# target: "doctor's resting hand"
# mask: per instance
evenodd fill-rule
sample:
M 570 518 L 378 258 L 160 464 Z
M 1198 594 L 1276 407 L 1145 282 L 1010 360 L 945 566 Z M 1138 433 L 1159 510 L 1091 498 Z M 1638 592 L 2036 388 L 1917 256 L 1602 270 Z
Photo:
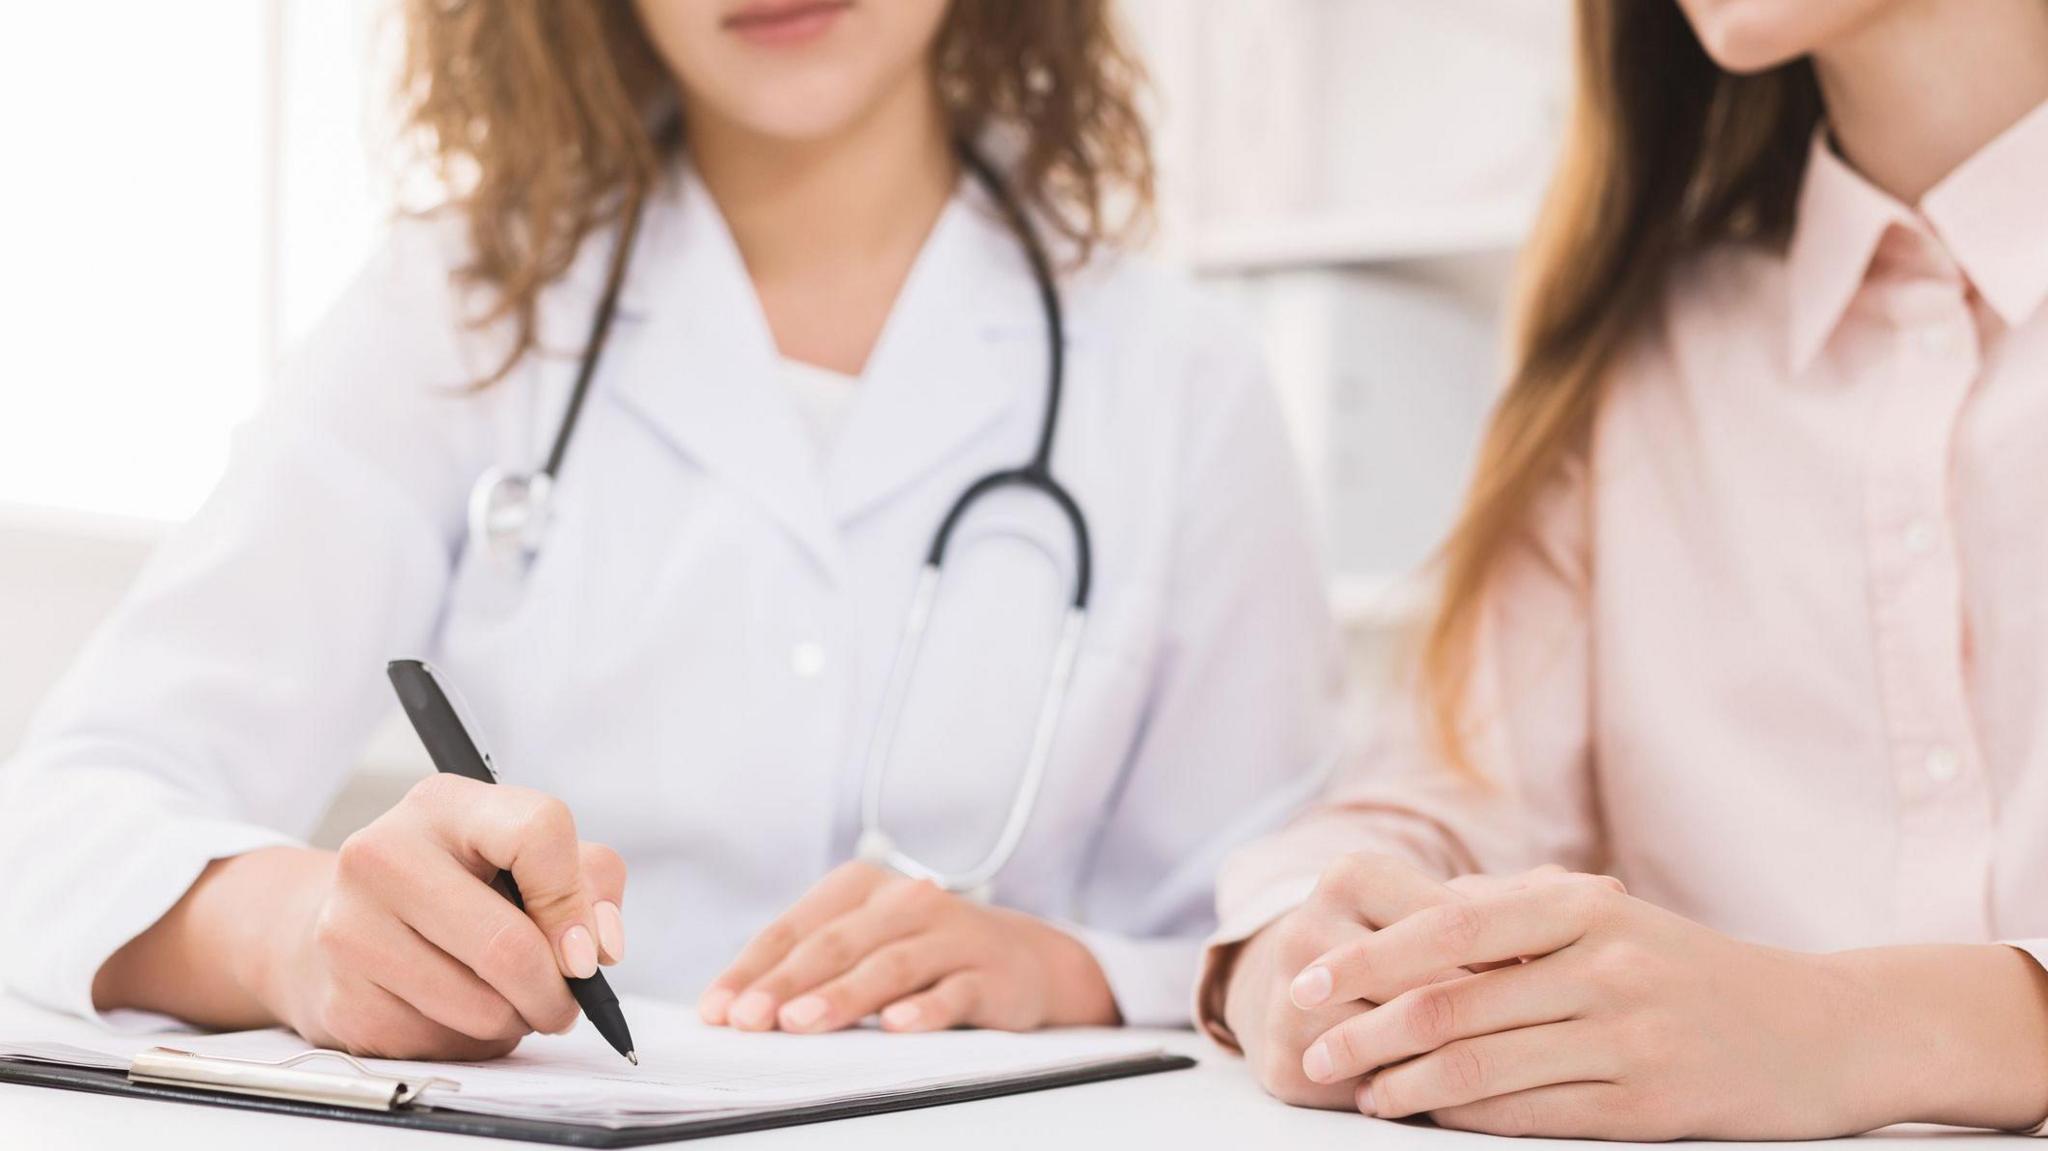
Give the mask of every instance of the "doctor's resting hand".
M 580 841 L 566 805 L 537 791 L 438 775 L 420 781 L 398 805 L 332 852 L 272 847 L 215 862 L 167 916 L 111 957 L 94 980 L 96 1006 L 171 1010 L 193 1022 L 226 1029 L 284 1024 L 319 1046 L 390 1058 L 475 1060 L 506 1054 L 529 1032 L 565 1032 L 579 1013 L 563 977 L 586 977 L 622 956 L 625 866 L 610 848 Z M 510 871 L 525 900 L 524 913 L 488 885 L 499 870 Z
M 1101 968 L 1082 942 L 1033 916 L 984 904 L 867 863 L 854 861 L 834 870 L 753 939 L 704 993 L 698 1007 L 704 1022 L 752 1031 L 824 1032 L 850 1027 L 877 1013 L 888 1031 L 915 1032 L 966 1026 L 1019 1031 L 1044 1027 L 1118 1024 L 1118 1009 Z
M 2018 1128 L 2039 1121 L 2033 1089 L 2048 1079 L 2048 1013 L 2012 1011 L 2014 1002 L 2048 1003 L 2048 980 L 2029 956 L 2003 945 L 1912 946 L 1809 955 L 1741 942 L 1626 894 L 1616 880 L 1547 868 L 1520 877 L 1435 881 L 1395 859 L 1360 854 L 1327 868 L 1310 900 L 1242 945 L 1229 971 L 1223 1016 L 1267 1089 L 1286 1101 L 1393 1118 L 1427 1115 L 1441 1126 L 1492 1133 L 1656 1140 L 1686 1137 L 1749 1139 L 1837 1136 L 1907 1121 Z

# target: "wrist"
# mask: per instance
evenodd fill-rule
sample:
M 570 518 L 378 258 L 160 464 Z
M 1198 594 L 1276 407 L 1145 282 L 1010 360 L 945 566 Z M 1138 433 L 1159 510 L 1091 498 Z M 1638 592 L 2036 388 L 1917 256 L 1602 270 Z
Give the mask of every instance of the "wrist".
M 1039 952 L 1042 969 L 1050 979 L 1046 1025 L 1055 1027 L 1074 1026 L 1118 1026 L 1122 1022 L 1121 1013 L 1100 962 L 1084 941 L 1052 924 L 1033 921 L 1044 933 Z
M 1860 990 L 1852 1031 L 1862 1049 L 1871 1053 L 1872 1126 L 1914 1122 L 2010 1130 L 2034 1127 L 2048 1115 L 2048 975 L 2030 955 L 2002 944 L 1891 946 L 1841 953 L 1824 959 Z
M 273 958 L 311 917 L 300 905 L 317 908 L 322 890 L 317 879 L 331 870 L 331 856 L 297 848 L 268 848 L 210 863 L 179 901 L 156 922 L 118 949 L 95 973 L 93 1003 L 100 1009 L 133 1008 L 170 1014 L 196 1024 L 228 1030 L 264 1026 L 282 1019 L 272 976 L 290 969 Z
M 206 918 L 220 933 L 211 947 L 240 991 L 262 1007 L 270 1023 L 290 1023 L 292 989 L 306 971 L 306 950 L 332 885 L 335 857 L 331 852 L 300 848 L 272 848 L 225 860 L 222 882 L 209 893 L 219 913 Z
M 1209 986 L 1203 989 L 1207 1009 L 1222 1025 L 1232 1041 L 1242 1050 L 1245 1036 L 1256 1035 L 1261 1022 L 1256 1016 L 1266 1004 L 1266 989 L 1259 985 L 1269 980 L 1267 954 L 1271 947 L 1274 933 L 1270 925 L 1241 942 L 1219 950 L 1212 972 Z

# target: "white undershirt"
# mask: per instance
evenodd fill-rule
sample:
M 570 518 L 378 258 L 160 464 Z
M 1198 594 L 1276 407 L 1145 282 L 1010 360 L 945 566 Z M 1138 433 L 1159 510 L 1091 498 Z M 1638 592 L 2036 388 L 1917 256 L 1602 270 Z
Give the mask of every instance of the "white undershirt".
M 780 361 L 780 375 L 796 402 L 804 425 L 820 458 L 828 453 L 843 427 L 856 395 L 857 378 L 814 365 L 783 357 Z

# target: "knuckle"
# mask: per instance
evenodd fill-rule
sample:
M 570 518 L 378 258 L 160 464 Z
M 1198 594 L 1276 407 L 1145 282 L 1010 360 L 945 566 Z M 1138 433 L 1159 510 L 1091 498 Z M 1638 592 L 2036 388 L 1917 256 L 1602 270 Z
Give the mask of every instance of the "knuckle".
M 904 948 L 891 948 L 877 954 L 873 960 L 875 970 L 874 974 L 881 983 L 892 988 L 906 986 L 910 981 L 914 970 L 910 953 Z
M 1490 1079 L 1490 1070 L 1486 1058 L 1475 1043 L 1453 1043 L 1440 1049 L 1440 1072 L 1445 1083 L 1457 1092 L 1468 1096 L 1483 1094 Z
M 527 835 L 538 841 L 574 840 L 575 835 L 573 816 L 565 802 L 552 796 L 536 794 L 524 817 L 523 829 Z
M 1495 1134 L 1520 1137 L 1537 1134 L 1538 1120 L 1533 1102 L 1524 1097 L 1510 1096 L 1501 1100 L 1490 1128 Z
M 927 879 L 919 879 L 903 885 L 898 889 L 904 892 L 902 897 L 906 905 L 913 910 L 923 914 L 932 914 L 948 904 L 948 894 L 934 882 Z
M 1599 925 L 1609 919 L 1618 909 L 1621 898 L 1615 888 L 1596 878 L 1571 879 L 1568 883 L 1568 894 L 1572 910 L 1581 915 L 1588 924 Z
M 1633 991 L 1643 979 L 1648 957 L 1641 946 L 1629 940 L 1617 940 L 1597 948 L 1590 959 L 1591 974 L 1595 984 L 1612 993 L 1627 993 Z
M 349 946 L 351 933 L 342 917 L 334 907 L 330 906 L 322 909 L 315 919 L 312 929 L 312 942 L 319 952 L 330 957 L 336 957 L 345 953 Z
M 811 957 L 820 963 L 836 970 L 844 970 L 855 958 L 855 944 L 844 928 L 826 927 L 817 932 L 810 941 L 808 949 Z
M 337 851 L 335 867 L 338 879 L 345 883 L 360 883 L 373 880 L 389 870 L 392 848 L 386 836 L 374 824 L 357 831 L 344 839 Z
M 1391 997 L 1391 993 L 1378 988 L 1378 969 L 1381 965 L 1374 959 L 1372 941 L 1369 937 L 1345 945 L 1331 953 L 1328 964 L 1334 976 L 1343 986 L 1339 988 L 1339 994 L 1357 995 L 1361 991 L 1370 990 L 1374 993 L 1367 998 Z
M 421 778 L 409 788 L 404 798 L 404 802 L 411 805 L 426 807 L 437 807 L 450 801 L 459 790 L 457 777 L 441 773 L 434 773 Z
M 1376 853 L 1355 852 L 1339 856 L 1323 868 L 1318 881 L 1319 889 L 1342 900 L 1348 900 L 1375 878 L 1384 874 L 1388 863 L 1387 857 Z
M 1461 902 L 1441 904 L 1430 912 L 1434 920 L 1432 928 L 1438 941 L 1451 950 L 1461 952 L 1469 948 L 1479 940 L 1483 928 L 1482 915 L 1474 905 Z
M 1291 956 L 1298 953 L 1309 943 L 1312 929 L 1307 917 L 1294 913 L 1281 920 L 1268 929 L 1277 948 L 1282 954 Z
M 475 971 L 488 983 L 500 989 L 520 985 L 535 968 L 538 943 L 531 933 L 523 930 L 520 922 L 508 918 L 491 931 L 484 941 L 476 961 Z M 539 957 L 545 963 L 545 956 Z
M 1420 1045 L 1432 1049 L 1452 1039 L 1457 1033 L 1457 1008 L 1455 995 L 1445 984 L 1433 984 L 1420 989 L 1413 994 L 1407 1013 L 1406 1024 L 1411 1037 Z
M 1349 885 L 1356 855 L 1344 855 L 1332 860 L 1324 866 L 1319 874 L 1317 884 L 1318 889 L 1332 893 L 1340 892 Z

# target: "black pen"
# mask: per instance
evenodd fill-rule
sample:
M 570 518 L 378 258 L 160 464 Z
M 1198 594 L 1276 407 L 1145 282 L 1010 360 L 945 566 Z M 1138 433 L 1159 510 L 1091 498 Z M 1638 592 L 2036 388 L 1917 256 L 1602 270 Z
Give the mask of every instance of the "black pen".
M 438 771 L 490 784 L 497 783 L 495 769 L 439 682 L 432 668 L 418 660 L 393 660 L 386 670 L 407 716 Z M 601 972 L 586 978 L 564 977 L 572 993 L 597 1032 L 636 1067 L 639 1061 L 617 999 Z M 499 870 L 490 885 L 522 911 L 525 905 L 511 874 Z

